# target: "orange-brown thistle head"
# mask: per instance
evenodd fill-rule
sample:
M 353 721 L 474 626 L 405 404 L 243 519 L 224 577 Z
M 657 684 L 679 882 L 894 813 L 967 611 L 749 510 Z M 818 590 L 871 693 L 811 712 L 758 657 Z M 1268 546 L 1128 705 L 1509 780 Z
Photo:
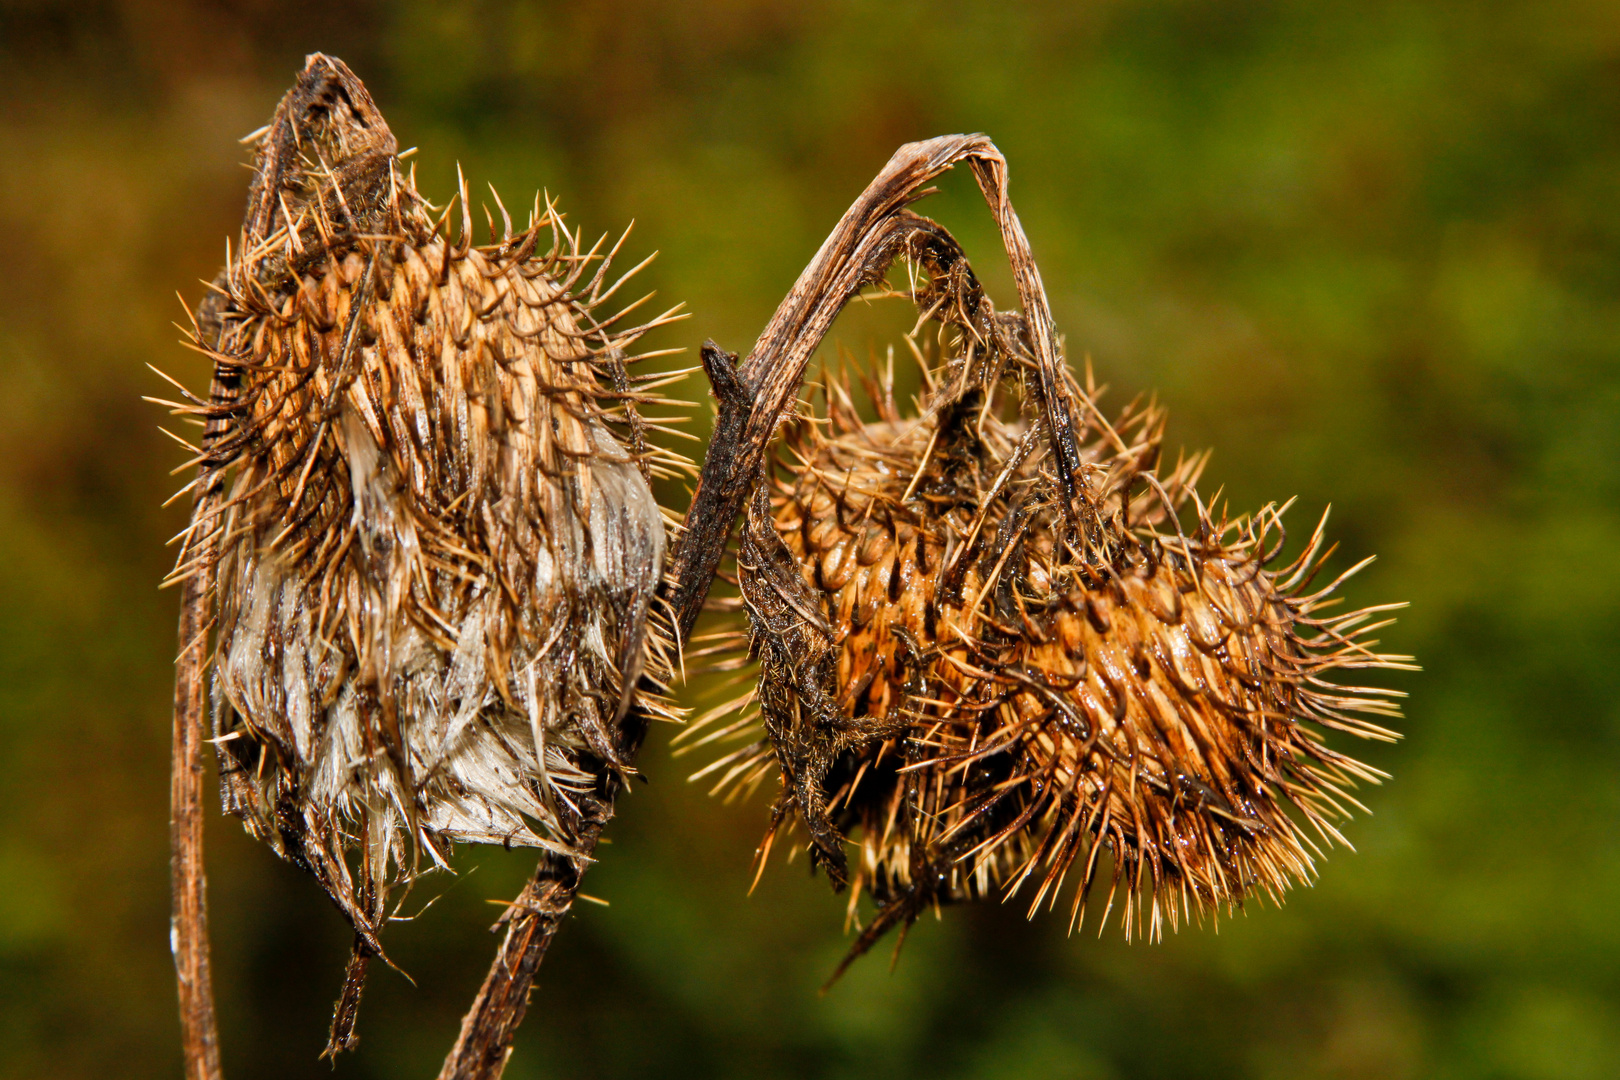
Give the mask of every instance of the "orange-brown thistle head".
M 1094 406 L 1101 391 L 1061 371 L 1081 472 L 1075 513 L 1066 515 L 1043 415 L 1029 406 L 1034 368 L 1020 320 L 923 295 L 918 306 L 939 315 L 944 362 L 929 370 L 915 416 L 902 417 L 887 389 L 872 392 L 880 417 L 864 423 L 841 381 L 824 382 L 825 417 L 790 424 L 771 479 L 756 487 L 738 552 L 738 581 L 749 630 L 716 646 L 758 658 L 758 688 L 699 721 L 754 740 L 709 767 L 731 785 L 757 783 L 774 767 L 783 781 L 762 856 L 782 826 L 804 826 L 812 858 L 850 891 L 851 920 L 862 892 L 879 904 L 850 958 L 930 904 L 1029 889 L 1032 908 L 1053 903 L 1072 872 L 1071 926 L 1102 867 L 1110 880 L 1109 905 L 1123 884 L 1125 933 L 1158 934 L 1163 923 L 1311 880 L 1317 840 L 1342 840 L 1332 821 L 1357 804 L 1346 789 L 1381 774 L 1324 745 L 1324 728 L 1385 740 L 1394 733 L 1364 718 L 1398 715 L 1387 691 L 1334 685 L 1324 677 L 1337 669 L 1404 666 L 1405 659 L 1373 652 L 1374 609 L 1334 616 L 1324 612 L 1336 584 L 1310 591 L 1323 554 L 1321 527 L 1298 558 L 1279 568 L 1282 510 L 1270 505 L 1251 517 L 1216 521 L 1194 494 L 1204 455 L 1161 467 L 1162 411 L 1132 404 L 1110 422 Z
M 601 307 L 615 293 L 599 250 L 582 251 L 553 207 L 536 202 L 523 229 L 489 215 L 490 243 L 475 247 L 465 185 L 442 213 L 418 194 L 386 125 L 358 80 L 339 62 L 315 55 L 256 143 L 256 172 L 241 243 L 197 314 L 197 343 L 215 362 L 211 400 L 182 408 L 205 422 L 196 508 L 175 577 L 204 574 L 218 623 L 213 702 L 226 806 L 282 854 L 312 871 L 374 950 L 390 885 L 409 868 L 406 849 L 420 844 L 439 862 L 453 840 L 569 849 L 576 796 L 595 789 L 604 773 L 627 768 L 615 748 L 626 713 L 668 715 L 669 643 L 650 602 L 663 574 L 667 524 L 648 481 L 687 463 L 645 443 L 638 405 L 659 401 L 657 380 L 629 376 L 631 346 L 649 326 L 627 327 Z M 459 203 L 460 236 L 448 221 Z

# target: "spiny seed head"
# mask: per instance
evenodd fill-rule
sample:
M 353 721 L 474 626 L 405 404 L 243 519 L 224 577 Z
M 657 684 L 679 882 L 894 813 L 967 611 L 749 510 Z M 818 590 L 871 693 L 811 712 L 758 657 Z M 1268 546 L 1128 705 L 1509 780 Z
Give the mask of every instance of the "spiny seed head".
M 182 409 L 205 421 L 197 507 L 175 575 L 205 574 L 218 620 L 212 701 L 226 807 L 255 834 L 317 877 L 374 952 L 390 886 L 412 863 L 406 851 L 420 847 L 441 864 L 452 840 L 570 849 L 573 805 L 609 771 L 629 768 L 616 751 L 616 730 L 630 712 L 668 716 L 669 640 L 650 604 L 663 572 L 667 525 L 648 480 L 686 463 L 645 443 L 637 403 L 662 400 L 626 372 L 629 346 L 646 330 L 603 315 L 607 262 L 566 234 L 553 207 L 536 201 L 525 229 L 514 231 L 504 206 L 487 246 L 474 246 L 463 183 L 459 239 L 401 169 L 393 137 L 359 82 L 340 62 L 315 55 L 256 143 L 256 174 L 242 241 L 198 314 L 197 343 L 216 364 L 212 400 Z
M 928 285 L 917 306 L 939 314 L 945 363 L 922 372 L 925 389 L 915 416 L 901 416 L 888 386 L 868 388 L 881 417 L 863 423 L 842 381 L 824 381 L 825 416 L 802 416 L 787 429 L 773 479 L 757 487 L 738 553 L 738 580 L 749 627 L 710 644 L 721 668 L 742 668 L 745 652 L 758 660 L 758 685 L 699 719 L 700 740 L 739 735 L 752 741 L 703 770 L 738 792 L 777 772 L 783 783 L 760 859 L 782 827 L 805 826 L 811 855 L 838 887 L 849 881 L 851 921 L 865 892 L 880 908 L 849 959 L 930 904 L 1029 890 L 1031 910 L 1054 903 L 1072 872 L 1071 929 L 1102 865 L 1107 867 L 1109 907 L 1123 884 L 1125 933 L 1160 934 L 1162 924 L 1311 881 L 1318 840 L 1343 841 L 1332 821 L 1357 804 L 1346 789 L 1383 775 L 1325 745 L 1323 728 L 1383 740 L 1395 734 L 1360 717 L 1398 716 L 1387 691 L 1329 683 L 1333 670 L 1405 666 L 1404 659 L 1372 651 L 1375 609 L 1326 615 L 1334 587 L 1310 588 L 1323 556 L 1321 527 L 1293 563 L 1279 568 L 1282 508 L 1235 520 L 1215 519 L 1194 493 L 1204 454 L 1161 468 L 1162 410 L 1132 404 L 1110 423 L 1094 408 L 1101 391 L 1062 370 L 1066 398 L 1085 406 L 1074 427 L 1082 473 L 1073 529 L 1037 409 L 1033 363 L 1018 317 L 996 316 L 972 286 L 968 304 L 943 304 Z M 1191 505 L 1194 529 L 1184 534 L 1176 511 Z

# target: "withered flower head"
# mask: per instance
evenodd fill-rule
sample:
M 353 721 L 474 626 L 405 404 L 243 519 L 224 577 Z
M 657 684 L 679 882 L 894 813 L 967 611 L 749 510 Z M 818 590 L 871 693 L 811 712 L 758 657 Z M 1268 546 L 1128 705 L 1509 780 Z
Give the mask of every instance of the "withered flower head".
M 629 347 L 654 322 L 629 329 L 602 307 L 616 292 L 600 250 L 582 251 L 552 206 L 536 203 L 523 230 L 487 212 L 491 243 L 474 247 L 466 188 L 441 212 L 418 194 L 387 126 L 360 82 L 339 62 L 316 54 L 256 141 L 255 173 L 241 242 L 196 315 L 196 343 L 215 363 L 212 396 L 178 408 L 204 423 L 195 511 L 174 577 L 205 580 L 217 630 L 212 698 L 226 809 L 278 852 L 314 875 L 375 953 L 391 887 L 422 865 L 443 864 L 453 840 L 570 850 L 577 797 L 629 766 L 616 751 L 619 727 L 671 712 L 660 691 L 669 678 L 668 634 L 651 603 L 663 572 L 667 523 L 648 482 L 685 462 L 646 443 L 637 405 L 656 401 L 657 377 L 631 378 Z M 459 204 L 459 240 L 447 221 Z
M 910 291 L 937 334 L 907 338 L 925 385 L 915 415 L 901 415 L 888 380 L 867 386 L 880 418 L 863 423 L 842 381 L 824 381 L 825 416 L 802 414 L 787 430 L 772 473 L 754 488 L 736 559 L 747 630 L 719 634 L 706 651 L 722 669 L 758 659 L 757 685 L 696 723 L 697 742 L 735 736 L 753 740 L 703 770 L 740 791 L 777 772 L 782 784 L 759 860 L 784 828 L 804 826 L 811 856 L 838 889 L 849 883 L 851 921 L 863 892 L 879 906 L 844 964 L 928 905 L 1030 889 L 1030 910 L 1055 903 L 1072 871 L 1071 929 L 1102 865 L 1107 867 L 1109 907 L 1123 884 L 1123 929 L 1156 937 L 1168 923 L 1310 882 L 1319 842 L 1343 841 L 1333 822 L 1357 803 L 1347 789 L 1382 775 L 1324 744 L 1324 728 L 1381 740 L 1397 736 L 1362 716 L 1398 716 L 1388 691 L 1330 683 L 1334 670 L 1403 667 L 1405 659 L 1373 652 L 1376 609 L 1328 614 L 1336 582 L 1312 589 L 1324 555 L 1321 527 L 1291 564 L 1278 568 L 1284 506 L 1234 520 L 1217 519 L 1194 493 L 1205 455 L 1161 465 L 1162 410 L 1134 403 L 1111 421 L 1096 410 L 1097 386 L 1079 387 L 1066 366 L 1043 372 L 1024 316 L 995 313 L 954 244 L 937 226 L 928 245 L 910 248 L 924 279 Z M 1079 469 L 1062 476 L 1058 446 Z

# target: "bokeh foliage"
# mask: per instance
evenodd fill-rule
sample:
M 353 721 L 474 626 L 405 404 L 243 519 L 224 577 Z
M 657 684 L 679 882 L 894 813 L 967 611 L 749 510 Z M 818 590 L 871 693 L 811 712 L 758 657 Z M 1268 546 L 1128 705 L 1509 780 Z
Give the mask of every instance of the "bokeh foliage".
M 456 160 L 515 203 L 544 185 L 590 234 L 638 220 L 631 249 L 664 252 L 646 280 L 696 313 L 663 344 L 747 346 L 840 211 L 901 141 L 977 129 L 999 141 L 1072 358 L 1091 355 L 1114 400 L 1155 387 L 1172 412 L 1171 445 L 1217 448 L 1210 475 L 1239 510 L 1298 494 L 1297 530 L 1331 500 L 1346 555 L 1380 554 L 1351 599 L 1414 602 L 1385 644 L 1420 657 L 1403 745 L 1371 755 L 1395 774 L 1311 891 L 1152 947 L 1078 934 L 1014 906 L 955 910 L 917 927 L 894 974 L 873 956 L 824 999 L 814 992 L 843 947 L 839 903 L 797 866 L 774 865 L 752 899 L 743 894 L 764 808 L 706 800 L 658 732 L 586 890 L 612 906 L 583 906 L 549 959 L 509 1076 L 1366 1077 L 1604 1078 L 1620 1068 L 1620 302 L 1620 8 L 1605 2 L 764 3 L 757 0 L 651 0 L 549 5 L 4 0 L 0 5 L 0 851 L 0 1076 L 174 1076 L 179 1064 L 166 936 L 166 752 L 174 596 L 154 591 L 182 514 L 159 508 L 178 454 L 139 395 L 163 392 L 148 362 L 205 385 L 173 327 L 236 231 L 246 179 L 237 138 L 262 123 L 308 50 L 342 55 L 370 85 L 433 196 L 449 195 Z M 239 1078 L 313 1076 L 348 937 L 314 887 L 220 819 L 209 836 L 227 1072 Z M 341 1076 L 431 1076 L 492 950 L 484 928 L 528 870 L 523 854 L 469 852 L 462 877 L 423 883 L 413 900 L 439 900 L 391 941 L 416 984 L 379 972 Z M 956 230 L 1005 305 L 1012 296 L 972 186 L 952 179 L 926 209 Z M 856 317 L 838 334 L 863 357 L 871 330 Z

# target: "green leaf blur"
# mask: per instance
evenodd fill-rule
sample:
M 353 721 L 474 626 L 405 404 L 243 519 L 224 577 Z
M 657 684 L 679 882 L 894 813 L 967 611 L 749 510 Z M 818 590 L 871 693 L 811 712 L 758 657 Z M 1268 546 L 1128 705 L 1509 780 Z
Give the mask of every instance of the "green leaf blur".
M 709 801 L 657 731 L 585 891 L 612 904 L 580 907 L 545 965 L 508 1077 L 953 1077 L 1602 1078 L 1620 1075 L 1620 119 L 1620 8 L 1596 1 L 882 3 L 647 0 L 544 5 L 6 0 L 0 14 L 0 1076 L 34 1078 L 177 1076 L 178 1036 L 167 944 L 167 739 L 175 596 L 155 591 L 183 512 L 161 507 L 183 452 L 156 432 L 166 389 L 147 362 L 201 388 L 205 370 L 174 330 L 235 237 L 247 180 L 237 139 L 264 122 L 309 50 L 341 55 L 369 85 L 434 198 L 453 191 L 456 162 L 517 206 L 545 187 L 590 237 L 636 219 L 631 258 L 662 250 L 645 282 L 696 313 L 658 344 L 746 348 L 844 207 L 901 142 L 947 132 L 985 130 L 1000 145 L 1072 359 L 1090 355 L 1115 404 L 1151 389 L 1171 408 L 1170 446 L 1215 447 L 1208 478 L 1240 511 L 1297 494 L 1296 532 L 1331 502 L 1340 564 L 1377 552 L 1350 601 L 1411 600 L 1384 647 L 1419 656 L 1401 745 L 1361 749 L 1393 774 L 1310 890 L 1154 945 L 1127 945 L 1009 905 L 958 909 L 917 925 L 894 972 L 873 955 L 824 998 L 815 993 L 844 947 L 840 902 L 798 864 L 774 863 L 750 899 L 747 869 L 766 809 Z M 226 1071 L 235 1078 L 314 1076 L 349 937 L 317 888 L 216 815 L 208 852 Z M 414 983 L 377 971 L 340 1077 L 432 1076 L 493 951 L 486 927 L 530 869 L 526 854 L 468 850 L 459 876 L 420 883 L 391 942 Z M 1003 307 L 1013 302 L 990 222 L 969 182 L 953 176 L 925 207 L 960 235 Z M 834 331 L 860 357 L 884 341 L 859 311 Z

